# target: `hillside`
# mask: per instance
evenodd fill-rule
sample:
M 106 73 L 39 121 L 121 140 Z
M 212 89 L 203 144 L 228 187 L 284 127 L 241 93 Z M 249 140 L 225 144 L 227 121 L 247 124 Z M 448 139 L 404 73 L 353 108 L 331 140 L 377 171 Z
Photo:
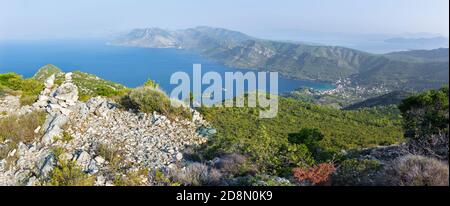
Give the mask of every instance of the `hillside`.
M 112 85 L 119 85 L 85 73 L 64 73 L 52 65 L 46 65 L 34 77 L 38 79 L 49 77 L 42 81 L 44 86 L 35 101 L 30 105 L 21 106 L 17 103 L 20 97 L 13 94 L 0 98 L 0 178 L 0 185 L 34 185 L 73 186 L 143 185 L 172 184 L 164 179 L 149 179 L 150 170 L 157 172 L 169 170 L 169 165 L 184 162 L 182 151 L 189 146 L 195 147 L 207 140 L 195 131 L 202 123 L 202 119 L 170 119 L 162 114 L 137 112 L 130 109 L 122 109 L 121 105 L 106 97 L 109 93 L 98 92 L 98 88 L 108 88 Z M 9 82 L 16 82 L 19 77 L 9 74 L 0 74 L 0 86 L 13 87 Z M 86 90 L 86 94 L 96 96 L 80 102 L 81 89 Z M 19 93 L 25 92 L 18 87 Z M 163 97 L 156 100 L 164 101 Z
M 448 62 L 449 60 L 449 49 L 447 48 L 439 48 L 441 49 L 425 50 L 417 50 L 409 51 L 395 52 L 386 54 L 386 56 L 390 57 L 397 60 L 402 60 L 408 62 Z
M 299 79 L 306 79 L 333 82 L 346 78 L 351 78 L 355 84 L 365 87 L 387 87 L 393 90 L 423 90 L 429 88 L 438 88 L 448 83 L 449 66 L 448 61 L 444 61 L 446 56 L 448 57 L 448 49 L 439 49 L 437 58 L 433 52 L 428 52 L 424 55 L 409 53 L 381 55 L 376 55 L 342 47 L 322 46 L 315 46 L 297 43 L 271 41 L 254 38 L 239 32 L 216 28 L 202 27 L 175 31 L 167 31 L 153 28 L 147 29 L 137 29 L 113 42 L 114 45 L 165 48 L 177 48 L 191 50 L 211 59 L 233 67 L 262 70 L 276 71 L 288 77 Z M 412 57 L 415 61 L 409 61 Z
M 72 72 L 72 77 L 74 84 L 78 87 L 79 91 L 80 99 L 85 101 L 92 97 L 99 96 L 111 97 L 126 93 L 128 90 L 126 87 L 120 84 L 102 79 L 94 75 L 86 73 L 79 71 Z M 55 83 L 60 84 L 64 79 L 64 72 L 60 69 L 54 65 L 48 64 L 39 69 L 38 72 L 31 78 L 43 82 L 52 75 L 55 75 Z
M 396 105 L 400 104 L 403 100 L 412 95 L 411 93 L 399 91 L 395 91 L 378 97 L 370 98 L 361 102 L 353 104 L 344 108 L 344 109 L 349 110 L 365 108 L 381 107 L 383 106 Z
M 126 92 L 110 98 L 100 93 L 89 93 L 92 97 L 85 101 L 80 101 L 81 89 L 95 92 L 98 87 L 108 87 L 112 83 L 89 74 L 65 73 L 50 64 L 39 70 L 35 78 L 44 85 L 35 102 L 24 106 L 17 104 L 20 91 L 0 98 L 0 185 L 7 185 L 268 185 L 297 185 L 290 171 L 297 167 L 309 167 L 335 158 L 344 159 L 346 152 L 356 150 L 404 142 L 399 116 L 365 111 L 343 111 L 286 98 L 280 97 L 279 114 L 275 119 L 258 119 L 258 108 L 201 108 L 197 111 L 189 110 L 193 114 L 186 117 L 166 104 L 169 98 L 150 82 L 143 87 L 130 89 Z M 324 136 L 301 143 L 295 139 L 307 130 Z M 1 86 L 10 87 L 9 79 L 17 76 L 0 74 Z M 202 172 L 202 177 L 194 172 Z

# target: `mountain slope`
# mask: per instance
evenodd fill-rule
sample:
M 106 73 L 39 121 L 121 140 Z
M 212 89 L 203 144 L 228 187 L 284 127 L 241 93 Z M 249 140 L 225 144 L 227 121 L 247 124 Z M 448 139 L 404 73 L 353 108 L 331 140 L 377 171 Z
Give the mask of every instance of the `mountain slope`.
M 110 97 L 122 94 L 128 91 L 128 88 L 118 83 L 102 79 L 92 74 L 86 73 L 79 71 L 72 72 L 73 83 L 78 87 L 80 95 L 80 100 L 85 101 L 92 97 L 99 96 Z M 40 68 L 36 74 L 32 78 L 37 80 L 43 82 L 53 74 L 55 75 L 55 83 L 60 84 L 63 82 L 65 73 L 55 65 L 49 64 Z
M 395 52 L 386 54 L 386 56 L 393 58 L 393 59 L 402 60 L 409 62 L 440 62 L 448 62 L 449 60 L 449 49 L 447 48 L 439 48 L 441 49 L 425 50 L 417 50 L 409 51 Z
M 351 78 L 354 83 L 366 87 L 386 87 L 392 89 L 422 90 L 429 88 L 437 88 L 449 82 L 448 49 L 443 49 L 437 52 L 440 56 L 436 57 L 431 51 L 424 55 L 419 52 L 382 55 L 376 55 L 342 47 L 322 46 L 313 46 L 299 43 L 281 42 L 257 39 L 238 32 L 218 28 L 199 27 L 191 29 L 172 31 L 167 31 L 155 28 L 134 30 L 129 34 L 119 38 L 112 43 L 117 45 L 162 48 L 179 48 L 193 51 L 211 59 L 233 67 L 279 72 L 283 75 L 291 78 L 316 80 L 334 82 L 344 78 Z M 444 60 L 447 55 L 447 61 Z
M 378 97 L 370 98 L 364 101 L 357 103 L 356 103 L 345 108 L 347 110 L 351 110 L 363 108 L 368 108 L 380 106 L 396 105 L 402 102 L 402 100 L 403 100 L 412 95 L 411 93 L 400 91 L 395 91 Z

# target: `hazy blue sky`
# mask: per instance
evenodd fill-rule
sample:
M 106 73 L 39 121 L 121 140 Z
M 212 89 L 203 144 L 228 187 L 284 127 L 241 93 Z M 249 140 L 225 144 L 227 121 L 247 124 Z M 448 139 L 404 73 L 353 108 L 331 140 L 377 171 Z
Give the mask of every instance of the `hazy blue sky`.
M 449 36 L 449 0 L 269 0 L 161 0 L 157 1 L 145 0 L 10 0 L 0 0 L 0 39 L 91 37 L 106 36 L 133 28 L 140 27 L 159 27 L 173 29 L 184 28 L 202 25 L 221 27 L 252 33 L 270 32 L 276 30 L 305 30 L 318 32 L 357 33 L 387 33 L 391 34 L 424 32 L 440 34 L 445 36 Z

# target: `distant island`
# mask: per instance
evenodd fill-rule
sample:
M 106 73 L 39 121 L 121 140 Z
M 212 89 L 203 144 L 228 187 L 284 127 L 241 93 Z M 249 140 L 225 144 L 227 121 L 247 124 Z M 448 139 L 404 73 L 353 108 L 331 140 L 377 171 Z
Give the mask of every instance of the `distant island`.
M 157 48 L 174 48 L 183 49 L 198 53 L 208 58 L 232 67 L 280 72 L 284 76 L 295 79 L 304 79 L 336 83 L 345 79 L 355 87 L 386 89 L 390 91 L 398 90 L 419 91 L 431 88 L 439 88 L 449 82 L 449 75 L 448 48 L 429 50 L 398 52 L 381 55 L 373 54 L 343 47 L 329 46 L 318 46 L 299 43 L 274 41 L 255 38 L 240 32 L 219 28 L 203 27 L 197 27 L 189 29 L 170 31 L 157 28 L 135 29 L 111 42 L 112 45 Z

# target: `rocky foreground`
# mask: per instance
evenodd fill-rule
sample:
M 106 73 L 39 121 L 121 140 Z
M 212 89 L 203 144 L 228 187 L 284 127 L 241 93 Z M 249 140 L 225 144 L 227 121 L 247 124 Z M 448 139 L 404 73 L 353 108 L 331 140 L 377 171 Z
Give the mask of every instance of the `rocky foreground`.
M 0 162 L 0 185 L 44 185 L 54 169 L 62 160 L 76 163 L 84 173 L 95 179 L 95 186 L 113 185 L 118 176 L 123 176 L 143 170 L 166 170 L 184 161 L 183 150 L 187 147 L 194 147 L 204 143 L 207 139 L 204 134 L 197 133 L 207 124 L 196 111 L 192 110 L 193 114 L 193 120 L 185 120 L 171 119 L 156 113 L 148 114 L 122 110 L 116 103 L 108 99 L 100 97 L 93 98 L 86 102 L 78 101 L 78 88 L 72 81 L 71 73 L 66 73 L 64 82 L 60 85 L 55 85 L 55 75 L 48 78 L 45 83 L 45 88 L 41 93 L 37 102 L 30 106 L 20 107 L 19 98 L 14 96 L 7 96 L 0 99 L 0 118 L 10 115 L 22 115 L 36 111 L 45 111 L 46 115 L 45 124 L 35 129 L 35 134 L 42 134 L 42 138 L 38 138 L 31 143 L 20 142 L 15 149 L 11 151 Z M 145 175 L 139 175 L 141 185 L 153 185 L 152 179 Z M 125 171 L 117 172 L 116 167 L 125 168 Z M 0 146 L 5 147 L 8 140 Z

